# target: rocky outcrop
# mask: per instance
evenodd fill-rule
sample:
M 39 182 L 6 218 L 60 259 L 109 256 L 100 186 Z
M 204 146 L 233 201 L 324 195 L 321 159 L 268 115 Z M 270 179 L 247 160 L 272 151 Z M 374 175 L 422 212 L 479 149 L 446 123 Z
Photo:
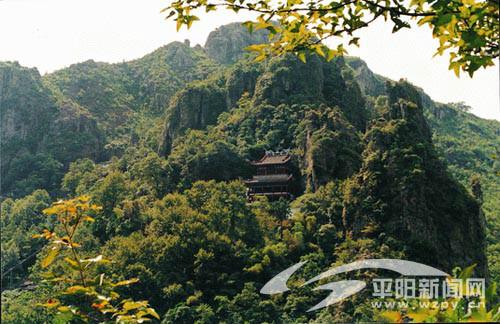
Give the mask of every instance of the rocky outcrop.
M 257 81 L 253 99 L 256 104 L 264 102 L 276 105 L 283 103 L 290 104 L 298 104 L 302 103 L 313 104 L 324 104 L 330 107 L 339 107 L 348 121 L 360 131 L 364 131 L 366 122 L 365 102 L 358 85 L 351 75 L 343 73 L 344 67 L 344 62 L 342 58 L 329 62 L 315 55 L 309 56 L 305 64 L 292 55 L 272 59 Z
M 253 100 L 257 104 L 264 102 L 274 105 L 278 105 L 282 103 L 292 104 L 290 103 L 320 102 L 323 98 L 323 93 L 325 78 L 323 71 L 323 63 L 321 59 L 315 56 L 311 56 L 305 64 L 292 55 L 287 55 L 284 57 L 275 58 L 270 61 L 262 75 L 258 79 Z
M 41 78 L 37 70 L 21 67 L 17 62 L 13 63 L 0 63 L 0 98 L 1 120 L 1 129 L 2 145 L 9 145 L 12 141 L 26 143 L 28 150 L 36 150 L 39 139 L 47 133 L 47 128 L 49 123 L 57 114 L 57 108 L 53 99 L 42 84 Z
M 9 181 L 2 181 L 2 193 L 9 194 L 15 182 L 30 176 L 26 170 L 26 163 L 37 164 L 37 168 L 42 169 L 48 178 L 53 178 L 51 172 L 60 172 L 58 162 L 64 167 L 76 159 L 83 157 L 88 157 L 98 160 L 102 157 L 104 136 L 95 119 L 90 116 L 88 112 L 69 100 L 63 100 L 48 87 L 44 84 L 40 75 L 36 69 L 25 68 L 16 63 L 0 63 L 0 100 L 1 160 L 2 178 Z M 52 184 L 57 185 L 57 180 L 51 180 Z
M 389 91 L 390 105 L 385 113 L 368 131 L 365 137 L 365 145 L 363 166 L 349 188 L 345 204 L 344 221 L 347 231 L 358 237 L 363 235 L 364 228 L 375 225 L 383 233 L 402 242 L 409 258 L 449 271 L 456 266 L 467 266 L 477 263 L 478 275 L 487 276 L 487 264 L 485 254 L 485 236 L 484 219 L 477 201 L 467 193 L 464 187 L 457 183 L 448 173 L 445 166 L 438 157 L 432 144 L 430 130 L 424 118 L 422 105 L 417 89 L 404 82 L 390 85 Z
M 219 115 L 227 109 L 226 102 L 226 93 L 225 89 L 211 82 L 198 82 L 190 85 L 183 90 L 179 92 L 171 102 L 167 111 L 165 120 L 165 125 L 162 138 L 163 138 L 162 147 L 159 149 L 165 154 L 169 154 L 175 139 L 182 134 L 188 129 L 205 129 L 207 126 L 215 124 Z
M 192 48 L 188 42 L 172 42 L 139 59 L 123 64 L 128 70 L 129 77 L 133 82 L 134 86 L 129 92 L 135 99 L 137 108 L 139 108 L 155 115 L 161 115 L 168 106 L 170 100 L 174 95 L 178 91 L 189 82 L 205 79 L 211 74 L 218 69 L 218 64 L 212 60 L 208 58 L 204 50 L 199 46 Z
M 351 176 L 358 171 L 361 164 L 361 153 L 362 147 L 360 138 L 355 129 L 343 116 L 342 112 L 337 108 L 321 107 L 320 111 L 314 110 L 308 111 L 298 127 L 299 131 L 296 138 L 297 145 L 301 153 L 300 166 L 305 178 L 305 185 L 306 191 L 313 192 L 334 179 L 345 179 Z
M 268 41 L 267 36 L 267 30 L 262 30 L 254 31 L 251 33 L 240 23 L 232 23 L 220 27 L 210 33 L 204 46 L 209 57 L 222 64 L 230 64 L 234 63 L 245 55 L 250 53 L 244 49 L 250 45 L 264 43 Z
M 236 64 L 229 72 L 226 79 L 227 99 L 227 107 L 234 107 L 243 94 L 247 93 L 250 97 L 254 94 L 257 81 L 262 72 L 262 65 L 246 61 L 241 63 Z
M 354 76 L 363 94 L 366 95 L 376 97 L 380 95 L 386 95 L 385 83 L 389 80 L 385 78 L 372 72 L 364 61 L 356 57 L 346 57 L 345 62 L 352 68 L 354 72 Z
M 103 130 L 98 126 L 98 122 L 86 111 L 73 102 L 66 100 L 58 103 L 58 114 L 51 123 L 49 133 L 44 137 L 40 144 L 40 150 L 50 152 L 53 157 L 67 167 L 71 161 L 81 158 L 89 158 L 95 161 L 101 161 L 107 157 L 104 148 L 106 142 L 106 138 Z

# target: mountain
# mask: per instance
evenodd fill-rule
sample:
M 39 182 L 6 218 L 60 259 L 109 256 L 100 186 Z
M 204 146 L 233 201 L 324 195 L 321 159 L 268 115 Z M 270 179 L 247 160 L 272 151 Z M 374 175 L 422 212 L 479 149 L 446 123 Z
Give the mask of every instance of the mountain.
M 24 196 L 39 188 L 52 189 L 59 186 L 60 180 L 69 163 L 79 158 L 88 157 L 100 161 L 104 142 L 103 133 L 96 120 L 88 111 L 70 99 L 59 96 L 51 91 L 49 86 L 45 84 L 38 72 L 34 69 L 23 68 L 16 63 L 0 63 L 1 150 L 2 154 L 1 164 L 2 174 L 2 195 Z
M 46 227 L 58 229 L 52 218 L 41 218 L 41 211 L 57 198 L 87 195 L 103 209 L 78 237 L 85 255 L 102 254 L 112 261 L 101 269 L 116 278 L 138 277 L 142 285 L 123 289 L 124 296 L 148 301 L 163 315 L 165 322 L 222 321 L 315 322 L 373 320 L 372 313 L 353 310 L 364 306 L 358 297 L 336 309 L 307 314 L 317 296 L 300 292 L 264 301 L 257 292 L 264 282 L 293 263 L 308 260 L 301 274 L 305 279 L 331 266 L 365 258 L 399 258 L 421 262 L 447 271 L 476 264 L 475 275 L 499 281 L 499 165 L 500 122 L 476 117 L 462 104 L 435 103 L 423 90 L 404 80 L 394 81 L 372 72 L 360 58 L 340 57 L 329 62 L 310 54 L 305 64 L 290 54 L 256 63 L 243 47 L 266 41 L 266 32 L 249 33 L 239 24 L 229 24 L 211 32 L 204 47 L 174 42 L 134 61 L 112 64 L 88 61 L 42 76 L 36 71 L 11 62 L 0 63 L 0 80 L 2 211 L 2 284 L 10 289 L 2 297 L 8 307 L 1 312 L 3 321 L 51 322 L 50 314 L 33 313 L 26 305 L 56 292 L 36 289 L 32 292 L 13 290 L 29 277 L 39 279 L 43 270 L 39 262 L 48 249 L 30 237 Z M 262 201 L 248 203 L 242 181 L 253 174 L 248 161 L 259 159 L 266 150 L 290 149 L 296 199 L 291 204 Z M 58 271 L 65 267 L 60 259 L 53 267 Z

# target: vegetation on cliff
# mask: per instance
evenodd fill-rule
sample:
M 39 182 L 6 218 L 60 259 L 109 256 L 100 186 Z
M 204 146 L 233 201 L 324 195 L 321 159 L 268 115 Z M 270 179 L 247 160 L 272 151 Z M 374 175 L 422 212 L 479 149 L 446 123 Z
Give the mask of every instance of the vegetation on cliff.
M 98 264 L 92 275 L 105 273 L 113 282 L 137 277 L 139 283 L 119 288 L 120 297 L 147 301 L 161 315 L 163 323 L 263 322 L 293 322 L 370 321 L 376 317 L 363 294 L 354 295 L 344 303 L 316 312 L 306 312 L 323 294 L 301 289 L 268 299 L 257 292 L 272 276 L 298 261 L 308 261 L 298 276 L 307 279 L 330 267 L 365 258 L 407 258 L 449 271 L 476 263 L 476 275 L 489 276 L 491 282 L 499 281 L 499 163 L 500 123 L 472 116 L 462 104 L 437 104 L 416 87 L 405 81 L 394 82 L 372 73 L 358 58 L 338 58 L 328 62 L 312 54 L 305 63 L 290 55 L 255 63 L 237 48 L 260 41 L 261 34 L 240 40 L 241 26 L 229 24 L 210 37 L 204 48 L 186 43 L 172 43 L 140 59 L 118 64 L 84 62 L 44 76 L 13 63 L 0 63 L 0 93 L 2 152 L 2 287 L 2 320 L 8 323 L 44 323 L 62 317 L 52 311 L 33 312 L 29 305 L 59 294 L 56 287 L 43 282 L 44 264 L 51 247 L 31 237 L 45 229 L 58 234 L 63 229 L 55 220 L 41 213 L 55 201 L 85 195 L 103 209 L 79 226 L 77 239 L 82 257 L 88 259 L 100 254 L 109 262 Z M 243 180 L 252 175 L 247 161 L 258 159 L 269 150 L 290 149 L 298 197 L 291 204 L 258 200 L 248 204 Z M 70 265 L 63 259 L 54 259 L 49 268 L 57 272 L 69 271 Z M 223 39 L 227 52 L 213 51 Z M 367 279 L 375 273 L 365 272 Z

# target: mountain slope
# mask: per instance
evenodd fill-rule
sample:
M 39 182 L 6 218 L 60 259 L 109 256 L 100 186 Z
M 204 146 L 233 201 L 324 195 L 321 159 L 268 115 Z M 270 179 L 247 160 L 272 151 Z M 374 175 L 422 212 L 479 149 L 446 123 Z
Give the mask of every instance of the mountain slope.
M 241 47 L 262 41 L 262 34 L 246 34 L 241 26 L 235 23 L 213 32 L 204 47 L 175 42 L 137 60 L 116 64 L 84 62 L 42 77 L 35 71 L 10 62 L 0 64 L 0 111 L 2 118 L 2 226 L 10 232 L 2 238 L 2 258 L 12 269 L 2 283 L 13 289 L 30 275 L 37 279 L 43 272 L 40 261 L 48 250 L 18 266 L 42 246 L 30 236 L 42 226 L 53 227 L 52 219 L 39 217 L 42 209 L 58 196 L 90 195 L 92 202 L 104 208 L 78 233 L 83 255 L 101 255 L 112 261 L 98 269 L 113 278 L 138 278 L 142 284 L 124 288 L 123 295 L 138 300 L 148 300 L 164 316 L 165 322 L 223 321 L 236 322 L 332 322 L 373 321 L 373 315 L 358 295 L 336 307 L 314 313 L 305 311 L 317 302 L 317 295 L 295 290 L 275 299 L 262 299 L 257 290 L 270 278 L 292 264 L 308 260 L 296 280 L 313 277 L 330 266 L 365 258 L 398 258 L 422 262 L 449 272 L 456 266 L 465 267 L 477 262 L 476 275 L 499 280 L 498 253 L 498 163 L 499 123 L 471 116 L 462 105 L 436 103 L 418 88 L 405 81 L 394 82 L 371 72 L 364 62 L 356 58 L 338 58 L 330 62 L 311 55 L 305 64 L 292 56 L 277 57 L 256 64 Z M 260 158 L 266 150 L 290 149 L 293 192 L 298 198 L 292 202 L 247 201 L 243 181 L 253 173 L 248 161 Z M 5 318 L 50 323 L 51 315 L 26 312 L 23 308 L 58 292 L 36 288 L 33 292 L 4 293 L 9 306 Z M 49 268 L 64 271 L 64 260 L 57 260 Z
M 103 134 L 93 116 L 77 104 L 70 100 L 59 98 L 46 86 L 38 72 L 34 69 L 23 68 L 16 63 L 0 63 L 1 150 L 2 156 L 1 162 L 2 176 L 2 196 L 10 195 L 19 196 L 27 195 L 37 188 L 44 188 L 48 190 L 53 190 L 58 187 L 65 168 L 73 161 L 82 157 L 89 157 L 100 161 L 104 143 Z

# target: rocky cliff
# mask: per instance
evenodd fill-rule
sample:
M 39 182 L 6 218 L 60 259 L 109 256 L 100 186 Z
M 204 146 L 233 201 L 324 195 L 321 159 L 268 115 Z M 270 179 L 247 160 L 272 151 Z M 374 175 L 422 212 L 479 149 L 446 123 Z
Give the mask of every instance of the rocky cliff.
M 2 191 L 4 195 L 14 192 L 28 194 L 25 190 L 17 191 L 16 184 L 30 178 L 37 181 L 51 189 L 54 185 L 58 185 L 57 180 L 58 174 L 72 161 L 81 157 L 90 157 L 97 160 L 101 158 L 104 143 L 102 131 L 97 125 L 96 120 L 86 111 L 71 101 L 62 101 L 46 86 L 37 70 L 25 68 L 16 63 L 0 63 L 0 98 L 2 169 Z
M 480 204 L 457 182 L 452 178 L 439 158 L 431 141 L 431 131 L 424 117 L 422 104 L 417 89 L 405 82 L 387 84 L 390 99 L 385 113 L 371 125 L 365 136 L 365 149 L 363 153 L 363 166 L 349 187 L 345 202 L 344 219 L 346 230 L 359 237 L 368 226 L 381 229 L 370 235 L 384 233 L 401 241 L 410 259 L 437 266 L 449 271 L 456 265 L 478 264 L 478 273 L 484 276 L 488 274 L 485 252 L 485 219 L 481 212 Z

